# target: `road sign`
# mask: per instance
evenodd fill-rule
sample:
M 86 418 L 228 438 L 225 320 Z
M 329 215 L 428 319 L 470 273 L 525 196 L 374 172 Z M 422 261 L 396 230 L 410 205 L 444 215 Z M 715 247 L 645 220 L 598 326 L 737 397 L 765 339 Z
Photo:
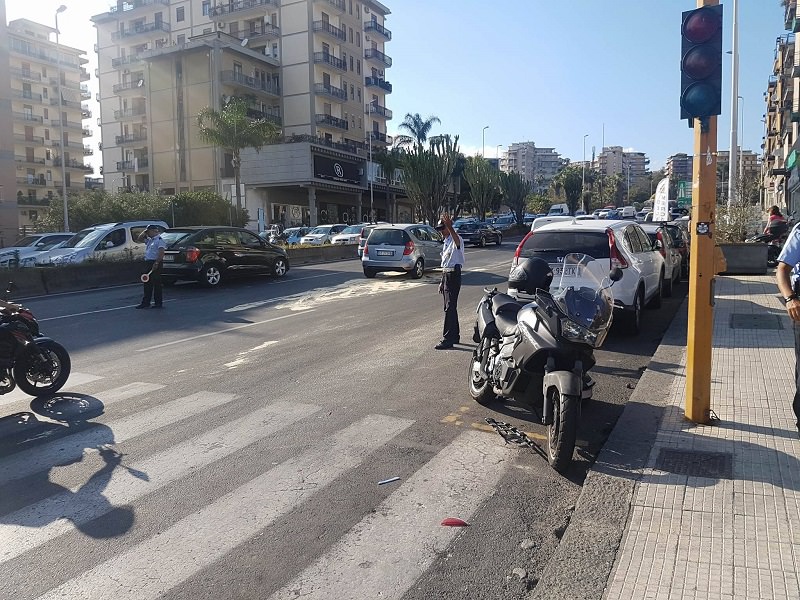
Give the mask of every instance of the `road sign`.
M 677 185 L 677 205 L 682 208 L 686 207 L 690 207 L 692 202 L 690 182 L 684 181 L 679 181 Z

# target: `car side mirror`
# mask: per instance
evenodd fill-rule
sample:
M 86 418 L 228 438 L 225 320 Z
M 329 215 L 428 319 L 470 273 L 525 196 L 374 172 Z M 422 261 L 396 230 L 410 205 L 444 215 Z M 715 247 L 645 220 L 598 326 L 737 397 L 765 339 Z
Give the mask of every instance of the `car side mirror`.
M 612 282 L 617 282 L 622 279 L 623 275 L 622 269 L 618 267 L 614 267 L 609 273 L 609 277 Z
M 661 250 L 663 247 L 663 242 L 660 240 L 656 240 L 656 241 L 653 245 L 653 249 L 656 250 Z

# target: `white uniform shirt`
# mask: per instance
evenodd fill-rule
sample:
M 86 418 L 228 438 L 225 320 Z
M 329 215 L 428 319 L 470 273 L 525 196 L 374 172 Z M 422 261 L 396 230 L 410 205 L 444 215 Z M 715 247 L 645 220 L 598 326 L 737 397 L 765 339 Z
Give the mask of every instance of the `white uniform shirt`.
M 146 247 L 144 256 L 145 260 L 158 260 L 159 256 L 159 250 L 162 248 L 166 248 L 166 244 L 160 235 L 152 237 L 147 237 L 145 240 Z
M 463 248 L 463 239 L 460 240 L 461 244 L 461 247 L 457 247 L 452 236 L 447 236 L 444 242 L 441 254 L 441 267 L 449 269 L 459 265 L 464 266 L 465 262 L 465 258 Z

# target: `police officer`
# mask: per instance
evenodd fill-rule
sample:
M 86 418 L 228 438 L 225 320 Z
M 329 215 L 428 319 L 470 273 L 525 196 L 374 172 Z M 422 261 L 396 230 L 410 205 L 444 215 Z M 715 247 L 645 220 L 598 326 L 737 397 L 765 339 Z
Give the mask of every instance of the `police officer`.
M 452 220 L 449 214 L 443 213 L 435 228 L 444 235 L 444 242 L 441 254 L 442 279 L 438 291 L 443 295 L 444 309 L 445 314 L 443 330 L 443 339 L 434 347 L 438 350 L 449 349 L 460 341 L 460 333 L 457 306 L 458 295 L 460 291 L 462 268 L 465 264 L 465 260 L 462 240 L 452 226 Z
M 800 230 L 796 225 L 791 232 L 778 258 L 778 264 L 776 273 L 778 287 L 785 301 L 785 305 L 793 324 L 796 362 L 795 368 L 796 388 L 793 404 L 793 409 L 796 417 L 798 433 L 800 437 L 800 300 L 797 293 L 800 288 Z
M 149 276 L 148 280 L 143 283 L 143 297 L 141 303 L 134 308 L 145 309 L 150 307 L 151 297 L 154 302 L 153 308 L 162 308 L 163 297 L 162 292 L 161 270 L 166 244 L 161 237 L 161 227 L 151 224 L 138 236 L 137 241 L 144 241 L 146 246 L 145 253 L 145 271 Z

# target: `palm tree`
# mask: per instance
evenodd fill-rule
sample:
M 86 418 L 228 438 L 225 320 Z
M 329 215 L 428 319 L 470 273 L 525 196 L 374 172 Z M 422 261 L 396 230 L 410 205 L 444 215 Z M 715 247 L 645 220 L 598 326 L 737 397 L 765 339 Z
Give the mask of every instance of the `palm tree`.
M 568 165 L 555 177 L 556 189 L 563 189 L 570 214 L 574 214 L 579 207 L 581 193 L 583 181 L 583 174 L 582 170 L 573 165 Z
M 458 158 L 458 135 L 453 138 L 447 135 L 430 140 L 428 149 L 421 144 L 414 145 L 412 149 L 401 154 L 401 167 L 403 171 L 403 178 L 408 197 L 414 202 L 417 215 L 435 224 L 439 211 L 445 206 L 452 181 L 453 172 Z
M 198 115 L 197 121 L 201 140 L 214 146 L 230 150 L 233 156 L 232 161 L 235 176 L 237 211 L 237 217 L 242 210 L 240 183 L 240 169 L 241 151 L 246 148 L 253 148 L 258 152 L 263 145 L 276 142 L 282 132 L 275 123 L 265 119 L 254 119 L 248 116 L 248 104 L 243 98 L 233 97 L 225 104 L 219 112 L 209 107 L 204 108 Z
M 441 124 L 440 119 L 434 115 L 429 116 L 427 119 L 423 119 L 419 113 L 413 114 L 407 113 L 403 121 L 397 128 L 408 132 L 408 135 L 399 135 L 395 137 L 397 146 L 403 147 L 414 144 L 423 145 L 427 140 L 430 132 L 434 124 Z

